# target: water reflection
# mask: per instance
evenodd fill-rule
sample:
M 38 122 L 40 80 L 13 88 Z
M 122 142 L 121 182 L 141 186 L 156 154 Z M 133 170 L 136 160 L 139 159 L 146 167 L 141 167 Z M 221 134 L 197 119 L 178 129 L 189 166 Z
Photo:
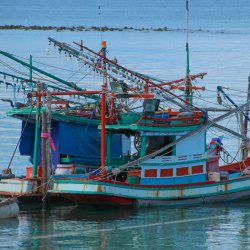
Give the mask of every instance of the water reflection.
M 38 209 L 23 211 L 17 219 L 7 220 L 0 221 L 0 244 L 2 248 L 21 249 L 81 249 L 85 248 L 94 249 L 139 249 L 144 248 L 149 249 L 153 248 L 160 249 L 216 249 L 220 248 L 225 249 L 245 249 L 249 246 L 250 206 L 249 202 L 231 204 L 226 206 L 203 206 L 187 208 L 166 209 L 164 208 L 157 209 L 153 208 L 147 209 L 132 209 L 99 207 L 101 208 L 74 206 L 55 206 L 45 211 Z
M 66 213 L 61 214 L 62 217 L 66 220 L 90 221 L 93 221 L 99 223 L 107 221 L 124 220 L 125 220 L 134 216 L 136 216 L 137 210 L 136 210 L 132 208 L 128 208 L 124 209 L 111 207 L 79 206 L 74 206 L 69 212 L 67 208 L 65 212 Z M 55 208 L 52 212 L 56 213 L 59 211 Z

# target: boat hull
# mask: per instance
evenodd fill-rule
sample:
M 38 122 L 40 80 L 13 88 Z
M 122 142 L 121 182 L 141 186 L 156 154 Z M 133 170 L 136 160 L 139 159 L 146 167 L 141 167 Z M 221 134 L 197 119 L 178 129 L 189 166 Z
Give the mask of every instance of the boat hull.
M 4 179 L 0 180 L 0 199 L 2 198 L 6 198 L 17 197 L 19 203 L 34 202 L 42 202 L 43 197 L 43 193 L 41 183 L 41 179 L 36 178 L 30 179 L 11 178 L 9 179 Z M 56 194 L 52 194 L 48 196 L 50 202 L 59 202 L 64 201 L 66 200 L 62 197 Z
M 17 217 L 19 212 L 19 208 L 17 200 L 18 199 L 4 199 L 0 200 L 0 219 L 3 219 Z
M 119 183 L 114 183 L 110 181 L 101 182 L 88 180 L 73 180 L 68 179 L 54 180 L 54 184 L 53 188 L 50 192 L 59 194 L 68 199 L 75 202 L 85 204 L 115 205 L 144 206 L 175 206 L 203 204 L 211 203 L 226 202 L 238 200 L 245 200 L 250 198 L 250 176 L 246 176 L 226 181 L 201 183 L 182 185 L 153 186 Z

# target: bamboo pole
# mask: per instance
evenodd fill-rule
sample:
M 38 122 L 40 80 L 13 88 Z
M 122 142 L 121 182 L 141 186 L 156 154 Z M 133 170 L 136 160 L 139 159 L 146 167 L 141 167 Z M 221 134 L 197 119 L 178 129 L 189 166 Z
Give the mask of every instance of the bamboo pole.
M 106 54 L 106 42 L 102 40 L 103 63 L 103 69 L 104 73 L 102 89 L 101 102 L 101 176 L 104 177 L 105 175 L 106 156 L 106 131 L 105 127 L 106 123 L 105 118 L 106 120 L 106 96 L 107 86 L 106 61 L 105 62 Z
M 242 152 L 242 158 L 243 160 L 247 158 L 248 156 L 248 154 L 249 142 L 245 139 L 243 139 L 241 144 Z M 243 136 L 246 138 L 247 138 L 248 121 L 247 116 L 248 118 L 249 112 L 249 106 L 248 106 L 246 111 L 245 114 L 246 117 L 245 117 L 243 127 L 243 134 L 244 132 Z M 250 75 L 248 78 L 248 86 L 247 99 L 247 103 L 250 99 Z
M 42 141 L 42 184 L 43 202 L 43 209 L 47 208 L 46 207 L 47 202 L 46 195 L 47 191 L 48 173 L 48 168 L 47 164 L 49 156 L 47 153 L 48 151 L 48 147 L 49 139 L 47 135 L 48 135 L 48 126 L 47 121 L 48 115 L 46 111 L 44 110 L 42 113 L 42 131 L 41 135 Z
M 46 147 L 47 163 L 47 181 L 49 180 L 51 172 L 51 147 L 50 143 L 51 133 L 51 103 L 52 99 L 50 93 L 48 93 L 47 98 L 47 120 L 46 118 L 47 124 L 47 130 L 50 138 L 48 139 L 47 140 Z
M 48 138 L 44 135 L 48 133 L 47 120 L 47 112 L 44 110 L 42 113 L 42 132 L 41 136 L 42 140 L 41 146 L 42 144 L 42 178 L 43 190 L 44 192 L 45 188 L 44 183 L 46 183 L 47 177 L 47 144 Z
M 36 101 L 36 118 L 35 131 L 34 148 L 33 168 L 32 175 L 34 179 L 37 175 L 38 159 L 39 137 L 40 121 L 41 99 L 41 96 L 38 95 Z M 41 90 L 41 85 L 39 82 L 37 85 L 37 92 L 40 93 L 42 89 Z

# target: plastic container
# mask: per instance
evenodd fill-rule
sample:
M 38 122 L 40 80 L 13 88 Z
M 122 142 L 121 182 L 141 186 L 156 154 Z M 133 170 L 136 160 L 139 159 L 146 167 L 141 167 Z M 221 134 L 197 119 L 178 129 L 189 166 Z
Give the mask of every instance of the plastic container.
M 31 166 L 27 166 L 26 169 L 26 178 L 29 179 L 33 178 L 32 174 L 33 172 L 33 167 Z M 42 166 L 38 166 L 37 171 L 37 177 L 42 178 Z
M 42 178 L 43 176 L 42 166 L 38 166 L 37 171 L 37 177 L 38 177 Z
M 157 113 L 155 114 L 151 117 L 156 118 L 165 118 L 165 119 L 169 118 L 169 114 L 167 113 Z
M 26 169 L 26 178 L 28 179 L 32 178 L 33 167 L 31 166 L 27 166 Z
M 139 184 L 139 177 L 137 176 L 128 176 L 128 183 L 131 184 Z
M 220 180 L 220 173 L 218 172 L 209 172 L 208 175 L 208 180 L 210 181 L 219 182 Z
M 64 164 L 71 164 L 72 162 L 72 158 L 64 157 L 62 158 L 61 159 L 61 163 Z
M 141 114 L 140 113 L 128 112 L 126 113 L 122 113 L 121 116 L 121 124 L 126 125 L 137 123 L 141 116 Z
M 220 179 L 223 180 L 228 180 L 229 178 L 229 173 L 226 171 L 220 171 Z
M 58 164 L 56 169 L 55 171 L 55 175 L 62 175 L 73 174 L 75 169 L 74 166 L 74 164 Z

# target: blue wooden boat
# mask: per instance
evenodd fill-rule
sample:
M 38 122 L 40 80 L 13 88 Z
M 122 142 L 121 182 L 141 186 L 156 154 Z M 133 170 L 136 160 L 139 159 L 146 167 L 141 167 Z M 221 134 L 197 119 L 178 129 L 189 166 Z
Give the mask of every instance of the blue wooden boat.
M 226 95 L 222 88 L 218 87 L 218 102 L 221 93 L 233 104 L 234 109 L 216 118 L 211 119 L 205 109 L 193 106 L 193 92 L 198 89 L 203 91 L 204 88 L 193 86 L 192 80 L 198 76 L 203 77 L 204 75 L 197 75 L 193 78 L 190 74 L 189 63 L 189 47 L 187 39 L 186 44 L 187 59 L 186 74 L 184 79 L 156 84 L 144 75 L 139 75 L 141 82 L 142 88 L 129 88 L 118 82 L 112 88 L 112 83 L 108 84 L 107 74 L 105 74 L 102 90 L 101 121 L 101 163 L 99 173 L 91 173 L 85 176 L 76 175 L 60 176 L 53 176 L 53 186 L 49 192 L 53 194 L 57 194 L 75 202 L 83 204 L 111 205 L 149 206 L 160 205 L 171 206 L 230 201 L 250 198 L 250 160 L 247 155 L 249 138 L 247 138 L 246 129 L 241 135 L 216 123 L 228 116 L 238 112 L 244 117 L 246 127 L 249 120 L 248 113 L 245 108 L 249 107 L 250 101 L 243 105 L 238 106 Z M 214 125 L 242 139 L 244 147 L 242 160 L 228 164 L 221 165 L 221 153 L 224 149 L 221 136 L 208 140 L 207 132 Z M 133 153 L 133 147 L 129 146 L 126 151 L 117 158 L 112 153 L 114 148 L 112 144 L 113 137 L 118 134 L 125 135 L 133 141 L 136 149 Z M 125 105 L 123 113 L 118 111 L 119 98 L 126 99 L 125 103 L 129 103 L 131 99 L 135 98 L 143 100 L 143 109 L 136 112 Z M 102 67 L 105 71 L 109 62 L 105 55 L 106 43 L 103 47 Z M 106 105 L 106 99 L 110 100 L 110 115 L 112 119 L 107 120 Z M 174 90 L 182 91 L 184 98 L 173 93 Z M 188 31 L 188 17 L 189 9 L 187 0 L 187 33 Z M 174 104 L 177 108 L 173 108 L 170 103 Z
M 94 204 L 144 206 L 165 205 L 169 206 L 228 201 L 250 198 L 250 178 L 248 170 L 250 166 L 250 159 L 246 158 L 242 161 L 226 165 L 220 165 L 220 155 L 223 148 L 221 138 L 213 138 L 210 142 L 206 142 L 208 121 L 205 114 L 200 111 L 194 111 L 189 113 L 183 112 L 164 111 L 158 112 L 149 115 L 138 114 L 137 120 L 124 124 L 121 119 L 118 124 L 106 125 L 107 136 L 111 142 L 114 134 L 126 133 L 127 136 L 140 137 L 136 140 L 140 142 L 136 154 L 123 155 L 128 161 L 126 165 L 119 164 L 119 159 L 112 157 L 112 146 L 107 143 L 106 167 L 100 175 L 91 175 L 87 177 L 75 175 L 54 177 L 53 187 L 50 191 L 78 203 L 87 204 Z M 158 118 L 159 116 L 168 118 Z
M 187 60 L 186 76 L 182 79 L 171 81 L 160 81 L 127 69 L 106 57 L 106 42 L 102 41 L 102 48 L 100 53 L 95 53 L 79 43 L 80 51 L 76 50 L 64 43 L 59 43 L 53 39 L 49 39 L 54 45 L 78 58 L 82 58 L 88 66 L 92 65 L 96 71 L 103 74 L 103 84 L 102 89 L 96 92 L 101 96 L 99 129 L 101 137 L 100 146 L 97 150 L 100 162 L 96 169 L 85 174 L 56 175 L 52 177 L 53 184 L 49 191 L 50 195 L 56 195 L 82 204 L 104 204 L 140 206 L 192 204 L 243 199 L 248 199 L 250 195 L 250 180 L 249 173 L 250 161 L 245 152 L 242 161 L 221 165 L 220 159 L 223 148 L 222 138 L 216 137 L 211 140 L 207 140 L 207 132 L 211 127 L 216 126 L 242 139 L 247 150 L 249 140 L 245 134 L 239 134 L 218 124 L 219 121 L 237 112 L 245 116 L 245 121 L 249 120 L 248 115 L 244 109 L 249 106 L 250 102 L 238 107 L 234 102 L 234 109 L 214 119 L 210 119 L 206 110 L 193 104 L 193 91 L 205 89 L 192 85 L 192 80 L 198 77 L 202 78 L 206 73 L 191 75 L 189 67 L 189 53 L 188 40 L 186 44 Z M 136 110 L 132 105 L 135 99 L 140 99 L 143 105 Z M 42 96 L 48 95 L 37 91 L 32 97 L 36 97 L 38 105 Z M 83 49 L 94 54 L 95 58 L 89 59 L 89 55 L 81 53 Z M 64 92 L 64 95 L 83 94 L 83 92 Z M 174 89 L 183 93 L 184 98 L 174 93 Z M 114 79 L 112 72 L 124 80 Z M 93 91 L 85 91 L 84 95 L 93 94 Z M 121 148 L 118 155 L 114 153 L 117 148 Z M 65 136 L 71 137 L 72 133 L 66 132 Z M 49 93 L 55 96 L 63 93 Z M 36 139 L 38 134 L 36 118 Z M 113 143 L 118 136 L 121 140 Z M 134 147 L 130 145 L 132 140 L 134 143 Z M 90 145 L 82 145 L 84 149 Z M 134 85 L 128 85 L 132 81 Z

